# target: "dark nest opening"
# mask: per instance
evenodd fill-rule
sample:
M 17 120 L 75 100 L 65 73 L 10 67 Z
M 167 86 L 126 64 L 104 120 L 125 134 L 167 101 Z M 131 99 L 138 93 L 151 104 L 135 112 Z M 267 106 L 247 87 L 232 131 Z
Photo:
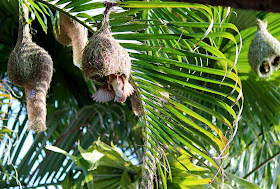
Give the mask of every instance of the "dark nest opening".
M 280 62 L 280 57 L 278 56 L 276 56 L 272 62 L 272 66 L 277 67 L 279 66 Z
M 269 70 L 271 69 L 268 61 L 263 61 L 259 69 L 261 70 L 259 71 L 263 74 L 266 74 L 271 71 Z

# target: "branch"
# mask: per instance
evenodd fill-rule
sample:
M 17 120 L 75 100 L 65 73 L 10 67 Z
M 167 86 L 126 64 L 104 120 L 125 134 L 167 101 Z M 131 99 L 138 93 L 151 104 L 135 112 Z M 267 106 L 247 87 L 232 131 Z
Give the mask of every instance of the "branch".
M 259 169 L 266 165 L 267 164 L 273 159 L 277 157 L 279 154 L 280 156 L 280 151 L 276 153 L 273 155 L 273 156 L 266 160 L 255 168 L 250 172 L 243 177 L 245 179 L 249 176 L 255 172 Z

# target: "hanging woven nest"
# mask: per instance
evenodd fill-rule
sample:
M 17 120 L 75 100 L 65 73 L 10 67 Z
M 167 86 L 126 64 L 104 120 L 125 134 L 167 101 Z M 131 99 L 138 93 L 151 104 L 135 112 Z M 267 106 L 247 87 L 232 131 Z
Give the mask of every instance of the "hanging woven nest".
M 7 70 L 9 78 L 15 85 L 21 86 L 25 88 L 26 95 L 27 101 L 28 125 L 28 129 L 32 129 L 36 132 L 41 132 L 46 130 L 46 95 L 50 84 L 53 71 L 53 64 L 52 60 L 50 56 L 44 49 L 40 47 L 32 41 L 31 36 L 29 32 L 29 24 L 25 24 L 28 19 L 28 9 L 26 5 L 20 1 L 19 6 L 19 26 L 18 37 L 16 45 L 11 53 L 9 57 Z
M 272 36 L 267 30 L 267 22 L 264 22 L 258 19 L 257 18 L 257 23 L 258 29 L 253 40 L 252 41 L 250 45 L 248 55 L 248 59 L 249 63 L 253 70 L 257 73 L 259 77 L 267 77 L 273 74 L 273 71 L 277 70 L 280 66 L 280 45 L 279 41 Z
M 82 51 L 87 43 L 88 39 L 88 30 L 82 25 L 81 24 L 62 13 L 59 13 L 60 26 L 58 29 L 58 24 L 56 24 L 56 28 L 55 37 L 60 44 L 67 46 L 72 46 L 73 50 L 73 62 L 75 66 L 81 67 L 80 66 L 82 62 Z
M 131 69 L 131 61 L 129 55 L 123 47 L 115 40 L 111 34 L 111 30 L 109 24 L 109 16 L 113 6 L 111 3 L 107 3 L 105 12 L 104 13 L 104 17 L 101 22 L 101 23 L 98 27 L 98 31 L 89 41 L 83 52 L 82 70 L 86 78 L 92 79 L 101 84 L 107 83 L 105 77 L 111 74 L 118 74 L 122 75 L 124 74 L 126 78 L 129 78 Z
M 82 66 L 82 71 L 85 77 L 105 86 L 95 94 L 93 99 L 99 102 L 104 102 L 114 99 L 118 102 L 124 102 L 127 96 L 129 96 L 133 93 L 134 89 L 128 81 L 130 76 L 131 68 L 131 60 L 128 53 L 126 51 L 113 37 L 111 34 L 111 30 L 109 24 L 109 16 L 113 6 L 115 5 L 113 3 L 106 2 L 106 8 L 103 19 L 98 27 L 98 31 L 93 35 L 84 49 L 83 53 Z

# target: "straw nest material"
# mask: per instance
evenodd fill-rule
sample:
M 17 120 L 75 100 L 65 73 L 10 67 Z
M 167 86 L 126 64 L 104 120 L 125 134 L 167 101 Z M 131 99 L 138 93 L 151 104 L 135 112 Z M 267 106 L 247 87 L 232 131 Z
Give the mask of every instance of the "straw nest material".
M 254 38 L 251 43 L 249 48 L 248 59 L 250 65 L 254 71 L 255 72 L 256 72 L 259 77 L 267 77 L 273 74 L 274 71 L 277 70 L 280 66 L 280 45 L 279 41 L 272 36 L 267 30 L 267 22 L 262 22 L 261 20 L 257 19 L 258 30 L 257 31 Z
M 60 22 L 59 26 L 60 26 L 58 29 L 58 24 L 56 24 L 56 33 L 55 37 L 60 44 L 67 46 L 72 46 L 73 50 L 73 64 L 79 67 L 81 65 L 82 59 L 82 51 L 87 43 L 88 39 L 88 30 L 82 25 L 81 24 L 62 13 L 59 13 Z
M 19 86 L 23 86 L 25 89 L 27 101 L 28 124 L 29 124 L 28 128 L 33 130 L 36 132 L 41 132 L 46 130 L 46 95 L 50 84 L 53 71 L 53 64 L 52 60 L 50 56 L 45 50 L 34 43 L 31 38 L 29 31 L 29 24 L 24 24 L 26 19 L 28 21 L 28 10 L 25 4 L 20 4 L 20 13 L 24 15 L 19 16 L 20 20 L 18 38 L 17 43 L 15 47 L 11 53 L 9 58 L 7 71 L 11 82 Z
M 116 74 L 123 75 L 128 79 L 130 75 L 131 69 L 131 60 L 128 53 L 126 51 L 112 36 L 109 24 L 109 15 L 113 6 L 113 3 L 107 3 L 105 13 L 104 11 L 104 16 L 96 34 L 90 39 L 83 52 L 82 65 L 82 69 L 83 73 L 86 78 L 94 80 L 98 83 L 102 84 L 106 84 L 106 80 L 105 77 L 111 75 L 111 74 L 116 75 Z

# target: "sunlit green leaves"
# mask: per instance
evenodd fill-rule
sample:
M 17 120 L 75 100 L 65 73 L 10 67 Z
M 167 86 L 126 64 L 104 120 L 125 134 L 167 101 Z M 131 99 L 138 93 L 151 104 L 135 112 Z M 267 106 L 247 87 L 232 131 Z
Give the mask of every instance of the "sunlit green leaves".
M 265 13 L 265 14 L 252 11 L 236 10 L 237 16 L 231 15 L 230 19 L 242 30 L 240 31 L 244 45 L 238 59 L 238 66 L 239 76 L 242 81 L 245 101 L 243 114 L 240 122 L 239 133 L 235 139 L 232 151 L 233 158 L 231 160 L 235 164 L 228 170 L 235 175 L 239 175 L 244 176 L 244 172 L 247 173 L 258 167 L 260 168 L 249 176 L 249 180 L 254 181 L 262 188 L 265 188 L 277 185 L 277 176 L 279 173 L 279 168 L 272 162 L 261 168 L 260 165 L 264 162 L 271 158 L 274 154 L 278 152 L 279 131 L 276 129 L 279 124 L 279 83 L 279 71 L 275 71 L 273 75 L 269 78 L 265 79 L 258 78 L 249 65 L 247 56 L 250 44 L 257 30 L 256 23 L 256 18 L 264 19 L 268 19 L 268 31 L 279 40 L 279 14 Z M 231 43 L 224 46 L 224 51 L 226 55 L 231 56 L 234 48 Z M 239 36 L 235 36 L 239 44 Z M 255 161 L 251 163 L 253 157 Z M 227 165 L 233 164 L 228 162 Z M 276 157 L 277 161 L 280 159 Z
M 83 176 L 84 180 L 89 188 L 116 188 L 120 187 L 125 188 L 130 188 L 138 182 L 141 175 L 141 166 L 134 166 L 123 153 L 122 151 L 118 149 L 112 144 L 112 146 L 109 146 L 99 140 L 95 142 L 85 151 L 79 144 L 78 149 L 79 147 L 80 156 L 76 157 L 70 155 L 66 152 L 54 146 L 47 146 L 47 149 L 63 154 L 71 158 L 83 171 Z
M 174 143 L 180 145 L 180 142 L 195 151 L 203 157 L 207 159 L 215 165 L 209 156 L 208 151 L 197 141 L 191 139 L 191 135 L 197 135 L 203 140 L 215 149 L 217 149 L 218 155 L 224 148 L 228 142 L 222 131 L 216 125 L 212 123 L 213 119 L 207 120 L 195 112 L 208 114 L 212 110 L 201 105 L 202 100 L 200 96 L 191 97 L 194 93 L 185 93 L 191 89 L 210 96 L 214 95 L 217 102 L 220 95 L 228 108 L 227 112 L 235 112 L 230 106 L 238 100 L 238 95 L 242 93 L 240 88 L 241 84 L 237 76 L 233 73 L 226 75 L 228 78 L 224 83 L 220 82 L 225 74 L 225 70 L 211 69 L 205 69 L 202 65 L 207 66 L 207 62 L 211 62 L 211 56 L 204 51 L 197 50 L 192 57 L 183 55 L 184 52 L 191 54 L 194 46 L 198 44 L 205 48 L 205 42 L 199 42 L 201 38 L 209 39 L 219 36 L 223 38 L 227 38 L 219 33 L 211 32 L 204 38 L 204 33 L 197 34 L 184 33 L 178 26 L 168 25 L 152 25 L 146 33 L 140 34 L 133 34 L 129 35 L 121 34 L 115 35 L 116 38 L 123 39 L 132 39 L 134 35 L 137 40 L 144 40 L 148 47 L 137 46 L 137 50 L 144 51 L 146 50 L 147 54 L 133 54 L 134 58 L 139 59 L 133 62 L 134 77 L 139 87 L 139 92 L 142 96 L 147 118 L 147 123 L 151 124 L 150 130 L 164 145 L 164 137 L 167 140 L 174 140 L 167 146 L 173 150 Z M 217 48 L 208 44 L 207 51 L 212 54 L 214 60 L 221 58 L 225 58 L 225 56 L 218 56 L 221 54 Z M 220 121 L 227 124 L 232 133 L 234 127 L 231 123 L 236 117 L 229 121 L 216 113 L 212 113 Z M 224 91 L 236 91 L 237 96 L 233 97 L 225 93 L 219 92 L 218 86 L 225 86 Z M 200 125 L 208 125 L 221 139 L 217 139 L 208 129 L 204 130 Z M 184 104 L 181 98 L 186 95 L 193 103 Z M 181 49 L 174 48 L 174 44 L 180 44 Z M 173 18 L 168 19 L 165 23 L 174 22 Z M 193 148 L 193 143 L 202 148 L 198 149 Z M 209 24 L 209 20 L 205 19 L 208 24 L 204 24 L 207 30 Z M 233 43 L 237 43 L 232 37 L 228 37 Z M 187 142 L 186 138 L 181 136 L 187 136 L 192 142 Z M 157 15 L 157 8 L 151 14 Z M 169 96 L 162 95 L 165 91 Z M 194 111 L 193 106 L 199 109 Z M 164 10 L 166 15 L 169 10 Z M 132 49 L 132 46 L 124 45 Z M 230 101 L 224 101 L 226 97 Z M 160 118 L 156 114 L 160 112 Z M 154 121 L 159 118 L 161 121 Z M 155 19 L 151 15 L 151 20 Z M 198 101 L 200 105 L 195 105 Z M 192 132 L 189 128 L 194 129 Z M 242 105 L 238 108 L 242 109 Z M 224 59 L 224 62 L 228 61 Z M 178 132 L 178 135 L 174 134 Z M 163 106 L 163 108 L 158 107 Z
M 65 107 L 57 108 L 48 118 L 48 132 L 38 134 L 34 139 L 33 144 L 30 148 L 19 162 L 18 156 L 13 156 L 11 160 L 13 162 L 18 162 L 17 170 L 20 177 L 23 178 L 30 178 L 31 173 L 33 180 L 29 182 L 29 186 L 41 186 L 35 183 L 41 183 L 43 177 L 47 177 L 48 183 L 57 184 L 57 180 L 58 178 L 61 182 L 64 177 L 63 173 L 68 173 L 73 166 L 72 159 L 76 162 L 80 162 L 74 157 L 79 153 L 77 143 L 79 139 L 81 146 L 87 148 L 99 136 L 101 140 L 110 143 L 112 140 L 117 146 L 123 150 L 134 148 L 136 153 L 138 154 L 141 148 L 141 128 L 137 128 L 135 118 L 129 114 L 133 114 L 124 107 L 123 108 L 117 104 L 111 104 L 109 109 L 97 104 L 93 106 L 85 106 L 76 113 L 72 112 L 71 108 Z M 20 146 L 23 146 L 28 137 L 24 132 L 21 132 L 17 146 L 19 147 L 12 149 L 11 153 L 20 154 L 21 149 Z M 44 150 L 45 145 L 52 143 L 61 148 L 60 153 L 70 156 L 72 160 L 62 155 Z M 18 184 L 14 182 L 8 183 L 4 182 L 0 182 L 1 187 L 14 187 Z M 26 124 L 26 120 L 16 128 L 24 131 Z M 38 159 L 41 159 L 40 164 L 37 164 Z M 132 143 L 128 143 L 125 141 L 135 141 Z M 140 136 L 140 139 L 132 136 Z M 70 151 L 70 155 L 66 151 Z M 86 178 L 90 180 L 87 176 Z

